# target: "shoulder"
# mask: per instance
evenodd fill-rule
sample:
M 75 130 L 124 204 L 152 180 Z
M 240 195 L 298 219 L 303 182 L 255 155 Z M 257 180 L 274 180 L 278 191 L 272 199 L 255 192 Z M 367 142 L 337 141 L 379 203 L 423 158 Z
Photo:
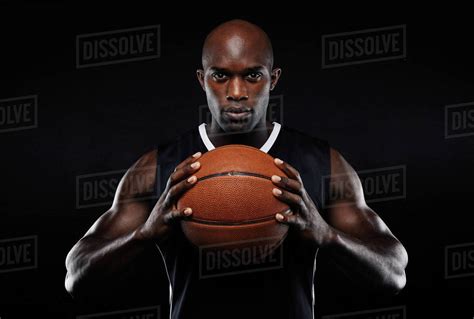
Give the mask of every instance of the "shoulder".
M 331 164 L 330 177 L 330 191 L 332 195 L 330 196 L 334 202 L 339 202 L 349 204 L 354 204 L 361 207 L 365 204 L 364 194 L 361 182 L 357 172 L 355 170 L 338 150 L 331 147 L 330 150 L 330 160 Z
M 145 194 L 151 193 L 155 190 L 158 165 L 164 162 L 175 161 L 178 147 L 178 142 L 182 139 L 190 138 L 195 133 L 193 129 L 188 129 L 183 131 L 174 138 L 169 138 L 162 142 L 160 142 L 153 148 L 138 157 L 136 161 L 131 165 L 124 175 L 119 185 L 120 192 L 120 196 L 129 198 L 134 197 L 139 197 Z M 135 190 L 132 192 L 129 190 Z
M 158 155 L 157 160 L 161 163 L 173 162 L 180 161 L 181 157 L 186 157 L 188 151 L 191 152 L 188 148 L 193 148 L 193 146 L 197 144 L 200 138 L 199 131 L 197 125 L 190 128 L 184 129 L 180 129 L 177 134 L 171 137 L 166 138 L 156 146 L 157 151 Z
M 148 151 L 139 157 L 135 163 L 133 164 L 131 168 L 146 168 L 155 165 L 156 167 L 156 161 L 158 154 L 158 150 L 159 149 L 155 148 L 153 149 Z
M 305 146 L 315 146 L 320 149 L 326 151 L 324 152 L 329 152 L 330 146 L 328 141 L 318 136 L 305 132 L 293 127 L 282 124 L 281 127 L 281 133 L 285 140 L 286 139 L 291 143 L 296 144 L 300 147 Z
M 120 198 L 134 198 L 139 197 L 145 194 L 152 193 L 154 189 L 154 185 L 156 176 L 157 160 L 158 153 L 157 149 L 152 149 L 140 156 L 130 167 L 126 172 L 121 181 L 118 188 L 120 190 L 119 194 Z
M 331 166 L 331 171 L 332 175 L 344 174 L 346 175 L 350 174 L 351 175 L 355 173 L 355 171 L 353 168 L 345 158 L 338 150 L 333 147 L 329 147 Z
M 311 146 L 315 146 L 321 150 L 323 150 L 325 154 L 327 154 L 330 160 L 331 166 L 331 171 L 334 173 L 352 173 L 353 169 L 343 156 L 340 151 L 333 147 L 327 140 L 309 133 L 304 132 L 298 129 L 284 125 L 282 125 L 282 133 L 288 140 L 292 140 L 293 144 L 298 144 L 299 149 L 300 148 L 305 145 Z
M 166 158 L 167 154 L 174 151 L 178 144 L 180 140 L 185 139 L 191 137 L 194 133 L 194 129 L 189 129 L 179 133 L 176 137 L 172 138 L 165 139 L 164 141 L 160 142 L 152 149 L 148 151 L 139 157 L 135 163 L 131 166 L 130 170 L 136 170 L 138 174 L 140 172 L 147 174 L 155 174 L 159 159 L 160 160 Z

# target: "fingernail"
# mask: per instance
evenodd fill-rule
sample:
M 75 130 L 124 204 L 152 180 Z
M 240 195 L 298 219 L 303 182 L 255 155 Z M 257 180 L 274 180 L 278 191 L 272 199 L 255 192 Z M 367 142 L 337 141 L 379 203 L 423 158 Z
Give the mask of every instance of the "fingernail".
M 279 221 L 282 221 L 284 219 L 283 214 L 282 216 L 279 212 L 278 214 L 277 212 L 276 217 Z
M 275 195 L 281 195 L 282 193 L 283 192 L 279 189 L 275 188 L 274 187 L 273 192 Z
M 191 156 L 195 157 L 193 158 L 197 158 L 201 156 L 201 152 L 197 152 Z
M 281 181 L 281 177 L 276 175 L 272 175 L 272 176 L 271 178 L 273 182 L 279 182 Z
M 192 213 L 192 209 L 188 207 L 188 209 L 187 207 L 184 211 L 185 215 L 190 215 Z
M 276 164 L 281 164 L 284 162 L 280 159 L 278 158 L 274 158 L 276 159 L 274 160 Z
M 193 183 L 197 180 L 196 176 L 192 175 L 194 176 L 189 177 L 187 180 L 189 183 Z
M 200 162 L 195 162 L 191 164 L 191 167 L 194 168 L 198 168 L 200 166 Z

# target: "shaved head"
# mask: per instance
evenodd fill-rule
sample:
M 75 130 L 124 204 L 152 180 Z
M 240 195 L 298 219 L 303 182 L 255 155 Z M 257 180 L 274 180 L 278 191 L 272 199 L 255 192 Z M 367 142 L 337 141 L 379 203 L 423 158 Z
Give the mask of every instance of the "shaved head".
M 213 58 L 215 54 L 224 55 L 227 57 L 237 59 L 249 50 L 260 53 L 258 57 L 267 66 L 270 71 L 273 67 L 273 51 L 270 39 L 266 33 L 261 28 L 256 25 L 244 20 L 236 19 L 221 24 L 211 31 L 206 38 L 203 46 L 202 57 L 203 68 L 205 69 Z
M 201 86 L 206 93 L 208 106 L 212 116 L 212 122 L 209 130 L 216 133 L 220 132 L 235 133 L 253 132 L 259 129 L 265 130 L 273 125 L 266 120 L 266 116 L 270 93 L 276 85 L 281 73 L 281 68 L 273 68 L 273 51 L 269 37 L 261 28 L 249 22 L 242 20 L 232 20 L 221 24 L 212 30 L 205 39 L 202 52 L 202 69 L 198 69 L 196 73 Z M 227 135 L 227 142 L 234 140 Z

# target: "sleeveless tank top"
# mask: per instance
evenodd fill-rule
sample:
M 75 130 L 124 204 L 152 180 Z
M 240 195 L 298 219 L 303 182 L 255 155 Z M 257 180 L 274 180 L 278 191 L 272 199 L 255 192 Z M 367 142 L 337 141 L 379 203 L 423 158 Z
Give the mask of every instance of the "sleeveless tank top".
M 187 240 L 180 227 L 176 227 L 166 244 L 159 247 L 169 281 L 170 295 L 169 318 L 176 319 L 201 318 L 281 318 L 314 319 L 314 282 L 318 249 L 310 247 L 299 240 L 291 228 L 275 255 L 271 267 L 258 267 L 245 271 L 237 271 L 231 272 L 221 271 L 203 274 L 200 250 Z M 273 130 L 265 143 L 260 149 L 273 157 L 277 157 L 287 162 L 298 170 L 308 193 L 320 212 L 325 203 L 328 185 L 326 176 L 330 175 L 329 145 L 326 141 L 308 135 L 293 128 L 273 122 Z M 197 127 L 184 132 L 175 139 L 158 145 L 156 190 L 159 196 L 165 188 L 167 180 L 177 165 L 189 156 L 198 151 L 204 153 L 215 148 L 207 135 L 205 122 Z

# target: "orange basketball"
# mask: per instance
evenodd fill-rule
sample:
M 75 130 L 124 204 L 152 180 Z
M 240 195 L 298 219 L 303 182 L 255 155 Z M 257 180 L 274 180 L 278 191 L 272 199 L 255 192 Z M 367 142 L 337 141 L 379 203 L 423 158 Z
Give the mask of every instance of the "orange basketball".
M 271 156 L 256 148 L 245 145 L 231 144 L 216 148 L 203 154 L 199 159 L 201 167 L 195 174 L 198 179 L 195 185 L 180 197 L 177 203 L 178 208 L 191 207 L 194 213 L 189 219 L 181 221 L 182 230 L 190 242 L 198 246 L 217 245 L 223 245 L 263 240 L 270 243 L 275 247 L 286 237 L 288 226 L 275 221 L 275 213 L 289 210 L 288 204 L 279 200 L 272 194 L 272 190 L 275 186 L 271 180 L 272 175 L 287 176 L 284 172 L 275 165 Z

